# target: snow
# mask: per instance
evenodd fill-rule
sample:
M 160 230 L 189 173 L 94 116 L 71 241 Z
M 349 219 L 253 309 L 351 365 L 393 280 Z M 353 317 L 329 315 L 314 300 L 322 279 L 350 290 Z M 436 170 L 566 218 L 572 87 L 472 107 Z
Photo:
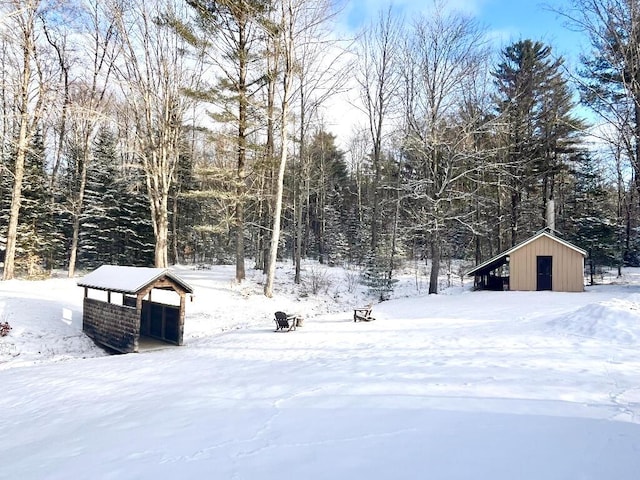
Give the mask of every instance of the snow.
M 440 295 L 426 295 L 423 273 L 405 272 L 391 300 L 373 306 L 374 322 L 352 322 L 353 308 L 370 302 L 351 271 L 308 264 L 303 272 L 307 284 L 293 286 L 291 265 L 278 267 L 276 296 L 270 300 L 261 295 L 263 275 L 251 269 L 244 283 L 235 285 L 233 267 L 223 266 L 202 271 L 180 266 L 171 270 L 195 288 L 194 301 L 187 303 L 184 346 L 124 355 L 106 355 L 81 332 L 82 290 L 73 279 L 0 282 L 0 322 L 8 321 L 13 327 L 8 337 L 0 338 L 0 479 L 68 478 L 371 479 L 567 479 L 639 479 L 640 462 L 640 273 L 630 269 L 613 284 L 588 287 L 584 293 L 524 292 L 471 292 L 468 285 L 448 288 Z M 305 316 L 304 326 L 293 332 L 274 332 L 273 314 L 277 309 Z
M 86 275 L 78 281 L 78 285 L 92 288 L 109 290 L 127 293 L 136 293 L 162 276 L 166 275 L 185 287 L 189 291 L 191 290 L 187 284 L 178 276 L 167 269 L 163 268 L 137 267 L 109 265 L 102 265 L 92 272 Z

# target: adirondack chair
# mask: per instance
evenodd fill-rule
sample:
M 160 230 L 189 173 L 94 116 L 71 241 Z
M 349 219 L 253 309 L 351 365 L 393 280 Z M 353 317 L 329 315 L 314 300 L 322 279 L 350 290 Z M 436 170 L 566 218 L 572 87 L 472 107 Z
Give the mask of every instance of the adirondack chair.
M 275 331 L 290 331 L 296 329 L 296 317 L 288 315 L 284 312 L 280 311 L 276 311 L 274 320 L 276 323 L 277 327 Z
M 354 309 L 354 322 L 361 321 L 372 321 L 376 319 L 371 316 L 372 310 L 372 303 L 364 307 Z

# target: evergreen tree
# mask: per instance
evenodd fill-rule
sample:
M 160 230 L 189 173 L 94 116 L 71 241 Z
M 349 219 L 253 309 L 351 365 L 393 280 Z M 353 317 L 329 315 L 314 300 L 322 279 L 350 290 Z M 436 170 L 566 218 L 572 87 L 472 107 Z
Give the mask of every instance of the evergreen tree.
M 94 146 L 93 160 L 89 166 L 87 173 L 87 181 L 85 189 L 84 206 L 81 221 L 79 263 L 86 268 L 93 269 L 104 264 L 118 264 L 117 235 L 122 198 L 118 180 L 120 176 L 117 160 L 116 143 L 113 133 L 104 127 L 98 133 Z
M 25 160 L 20 221 L 18 227 L 16 266 L 31 276 L 41 274 L 43 269 L 51 268 L 53 256 L 60 247 L 60 240 L 54 224 L 48 188 L 48 179 L 45 169 L 45 149 L 41 131 L 36 131 L 31 140 Z
M 567 84 L 561 73 L 563 62 L 562 56 L 554 59 L 550 47 L 530 40 L 521 40 L 505 48 L 502 53 L 502 60 L 494 73 L 497 90 L 496 104 L 500 122 L 505 125 L 503 145 L 507 167 L 508 190 L 498 193 L 508 197 L 509 211 L 509 244 L 514 245 L 532 232 L 545 226 L 546 203 L 553 200 L 556 192 L 556 175 L 567 165 L 564 161 L 566 155 L 573 153 L 577 139 L 577 134 L 584 125 L 571 114 L 574 106 Z
M 311 183 L 309 205 L 309 222 L 314 238 L 311 244 L 316 246 L 316 254 L 321 263 L 329 261 L 330 251 L 337 245 L 332 245 L 333 241 L 345 242 L 337 238 L 343 234 L 344 217 L 337 212 L 344 212 L 343 202 L 348 183 L 348 175 L 343 153 L 337 147 L 335 143 L 335 136 L 320 129 L 309 142 L 308 151 L 310 161 Z
M 6 246 L 6 241 L 7 229 L 9 221 L 9 214 L 11 201 L 12 181 L 12 176 L 7 172 L 10 172 L 10 156 L 4 154 L 0 159 L 0 170 L 3 174 L 0 174 L 0 263 L 4 262 Z
M 196 216 L 197 212 L 197 206 L 196 202 L 185 194 L 197 188 L 194 175 L 194 163 L 193 159 L 194 151 L 185 145 L 179 158 L 174 180 L 170 194 L 170 262 L 176 264 L 184 261 L 185 251 L 188 251 L 187 246 L 194 233 L 193 229 L 198 220 Z M 195 131 L 190 133 L 194 135 Z
M 326 221 L 325 236 L 326 242 L 325 247 L 327 262 L 330 266 L 340 265 L 347 261 L 349 257 L 349 243 L 347 237 L 347 233 L 345 230 L 345 216 L 340 212 L 344 212 L 343 205 L 341 205 L 339 192 L 330 192 L 324 215 Z
M 152 221 L 149 216 L 148 197 L 146 193 L 143 173 L 141 169 L 131 169 L 122 173 L 119 178 L 118 189 L 121 200 L 119 211 L 118 234 L 118 263 L 123 265 L 144 266 L 154 266 L 155 238 Z
M 236 280 L 240 283 L 245 277 L 245 210 L 247 173 L 250 148 L 249 136 L 253 127 L 252 122 L 259 109 L 254 108 L 254 94 L 264 83 L 264 72 L 259 70 L 257 76 L 253 67 L 264 58 L 263 44 L 259 42 L 264 39 L 266 31 L 274 27 L 268 18 L 272 3 L 268 0 L 245 0 L 239 1 L 219 0 L 215 1 L 187 0 L 187 4 L 193 8 L 196 14 L 196 29 L 183 26 L 182 33 L 186 40 L 198 48 L 207 50 L 212 63 L 225 75 L 218 80 L 215 90 L 192 92 L 199 97 L 217 103 L 222 111 L 215 118 L 234 124 L 236 145 L 235 206 L 234 219 L 236 250 Z
M 624 257 L 627 262 L 634 263 L 638 261 L 639 228 L 640 196 L 640 37 L 638 27 L 640 23 L 640 9 L 637 0 L 575 0 L 576 10 L 575 25 L 589 36 L 591 47 L 588 53 L 582 56 L 581 82 L 579 86 L 582 101 L 606 127 L 607 133 L 602 139 L 609 142 L 618 159 L 628 162 L 633 172 L 630 185 L 622 195 L 627 197 L 624 243 Z
M 375 255 L 369 255 L 366 261 L 365 268 L 362 273 L 361 281 L 363 285 L 367 286 L 370 293 L 381 301 L 388 300 L 398 280 L 391 277 L 388 265 L 389 254 L 379 249 Z
M 616 212 L 612 201 L 614 190 L 604 182 L 602 173 L 596 169 L 595 162 L 585 155 L 577 167 L 576 175 L 575 194 L 569 205 L 571 221 L 567 223 L 568 237 L 576 244 L 588 252 L 587 262 L 590 270 L 591 284 L 598 267 L 609 266 L 619 266 L 622 262 L 622 246 L 620 242 L 621 235 L 620 228 L 616 221 Z
M 117 141 L 112 131 L 104 127 L 98 133 L 93 148 L 93 160 L 88 169 L 83 212 L 81 217 L 80 240 L 78 259 L 80 268 L 92 269 L 104 264 L 147 266 L 154 266 L 155 238 L 149 213 L 148 200 L 144 186 L 144 178 L 140 169 L 123 167 L 117 148 Z M 74 182 L 75 175 L 68 173 L 66 182 Z M 72 153 L 69 168 L 73 169 L 74 162 Z

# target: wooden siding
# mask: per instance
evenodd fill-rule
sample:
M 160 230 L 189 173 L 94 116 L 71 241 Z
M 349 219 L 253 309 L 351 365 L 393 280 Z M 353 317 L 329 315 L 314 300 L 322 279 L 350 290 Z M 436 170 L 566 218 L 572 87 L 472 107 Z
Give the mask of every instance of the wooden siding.
M 140 316 L 136 308 L 117 305 L 90 298 L 84 298 L 83 311 L 83 331 L 97 343 L 123 353 L 137 352 L 140 327 Z
M 511 290 L 532 291 L 537 290 L 537 256 L 552 256 L 552 291 L 579 292 L 584 291 L 584 258 L 581 253 L 547 237 L 543 236 L 515 251 L 511 252 L 509 266 Z

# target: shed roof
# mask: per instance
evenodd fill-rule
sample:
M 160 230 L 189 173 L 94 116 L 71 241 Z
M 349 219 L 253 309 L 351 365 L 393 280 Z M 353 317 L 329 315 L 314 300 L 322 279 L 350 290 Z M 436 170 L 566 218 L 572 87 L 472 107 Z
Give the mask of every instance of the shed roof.
M 123 293 L 134 294 L 144 289 L 161 278 L 164 277 L 173 281 L 188 293 L 193 293 L 193 288 L 177 275 L 165 268 L 136 267 L 130 266 L 103 265 L 92 272 L 84 276 L 77 284 L 78 286 Z
M 586 251 L 564 240 L 563 240 L 546 230 L 542 230 L 528 239 L 516 245 L 494 257 L 478 265 L 466 273 L 467 276 L 473 275 L 482 272 L 489 272 L 499 267 L 507 262 L 506 257 L 517 250 L 542 237 L 546 237 L 580 253 L 583 257 L 587 255 Z

